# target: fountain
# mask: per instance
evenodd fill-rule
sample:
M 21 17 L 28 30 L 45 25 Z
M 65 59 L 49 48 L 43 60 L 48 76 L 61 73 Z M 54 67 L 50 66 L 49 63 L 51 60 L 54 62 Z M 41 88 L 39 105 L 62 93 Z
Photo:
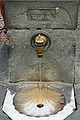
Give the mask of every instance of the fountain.
M 42 120 L 40 119 L 47 120 L 63 120 L 68 116 L 73 113 L 76 109 L 75 98 L 75 90 L 74 86 L 75 80 L 75 52 L 76 48 L 74 30 L 75 30 L 77 26 L 78 8 L 78 0 L 43 0 L 45 1 L 39 0 L 16 0 L 5 0 L 5 13 L 6 23 L 8 27 L 8 33 L 9 39 L 10 40 L 6 41 L 6 45 L 8 48 L 8 54 L 9 58 L 8 63 L 9 67 L 8 74 L 8 81 L 7 81 L 9 84 L 5 98 L 2 110 L 13 120 L 30 120 L 38 120 L 36 119 Z

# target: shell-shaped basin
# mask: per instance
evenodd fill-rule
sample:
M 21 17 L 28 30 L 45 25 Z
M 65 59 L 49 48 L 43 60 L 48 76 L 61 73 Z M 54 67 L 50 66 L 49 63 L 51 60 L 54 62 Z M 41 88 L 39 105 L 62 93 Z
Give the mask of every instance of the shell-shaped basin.
M 65 105 L 65 96 L 58 90 L 57 89 L 44 86 L 40 87 L 38 86 L 36 87 L 28 88 L 24 88 L 20 90 L 16 93 L 14 97 L 13 102 L 14 105 L 16 110 L 23 114 L 24 114 L 28 116 L 43 117 L 49 116 L 50 115 L 55 114 L 62 110 Z

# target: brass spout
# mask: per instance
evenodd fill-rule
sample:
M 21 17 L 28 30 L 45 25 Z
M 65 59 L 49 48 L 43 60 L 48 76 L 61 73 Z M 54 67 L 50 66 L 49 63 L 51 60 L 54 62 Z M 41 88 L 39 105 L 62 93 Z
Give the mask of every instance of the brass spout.
M 40 34 L 36 36 L 35 40 L 35 44 L 36 48 L 37 56 L 40 58 L 43 56 L 45 44 L 46 44 L 47 40 L 46 36 Z
M 48 49 L 51 44 L 51 40 L 49 36 L 46 32 L 42 31 L 43 32 L 39 31 L 38 33 L 34 33 L 32 37 L 31 38 L 31 44 L 32 46 L 36 51 L 38 58 L 44 57 L 43 56 L 44 52 Z

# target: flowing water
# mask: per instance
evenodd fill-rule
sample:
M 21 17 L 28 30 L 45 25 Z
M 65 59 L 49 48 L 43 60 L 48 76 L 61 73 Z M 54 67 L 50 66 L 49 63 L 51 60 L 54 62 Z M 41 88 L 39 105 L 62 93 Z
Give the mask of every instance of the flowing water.
M 39 64 L 39 68 L 40 72 L 39 71 L 40 78 L 40 82 L 42 82 L 42 75 L 41 77 L 42 73 L 41 75 L 42 71 L 41 68 L 42 62 L 40 60 Z
M 42 76 L 42 59 L 40 59 L 39 62 L 39 74 L 40 78 L 39 76 L 40 80 L 39 78 L 39 85 L 38 83 L 39 88 L 42 88 L 43 87 Z

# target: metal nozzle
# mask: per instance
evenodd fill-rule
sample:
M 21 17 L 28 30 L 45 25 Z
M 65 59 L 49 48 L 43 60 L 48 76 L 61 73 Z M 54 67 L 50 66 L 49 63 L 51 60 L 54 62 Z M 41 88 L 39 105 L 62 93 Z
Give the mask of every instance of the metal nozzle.
M 45 49 L 49 47 L 51 43 L 51 41 L 48 35 L 41 33 L 36 33 L 38 34 L 34 34 L 31 39 L 31 45 L 35 48 L 38 58 L 41 58 L 42 57 L 45 50 Z
M 43 56 L 44 51 L 44 47 L 47 41 L 46 37 L 43 35 L 38 34 L 40 35 L 36 36 L 35 41 L 36 51 L 39 58 Z

